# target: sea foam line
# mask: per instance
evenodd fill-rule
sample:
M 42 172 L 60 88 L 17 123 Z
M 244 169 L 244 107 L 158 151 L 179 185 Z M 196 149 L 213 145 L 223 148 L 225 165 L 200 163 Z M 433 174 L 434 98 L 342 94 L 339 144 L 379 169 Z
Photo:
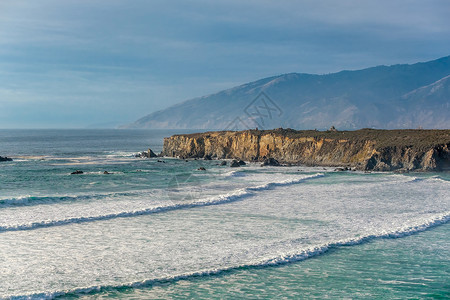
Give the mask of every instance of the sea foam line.
M 312 175 L 307 175 L 300 178 L 284 180 L 285 181 L 267 183 L 259 186 L 240 189 L 234 192 L 193 202 L 176 204 L 164 206 L 153 207 L 145 209 L 132 211 L 128 211 L 88 217 L 77 217 L 59 220 L 52 220 L 9 226 L 8 225 L 0 226 L 0 232 L 13 231 L 30 230 L 48 227 L 61 226 L 76 223 L 82 223 L 107 220 L 121 218 L 133 217 L 175 210 L 207 206 L 223 204 L 242 200 L 255 194 L 254 192 L 271 189 L 277 186 L 283 186 L 297 184 L 311 179 L 323 177 L 325 174 L 319 173 Z
M 137 190 L 139 191 L 119 192 L 113 193 L 95 194 L 75 195 L 77 196 L 65 195 L 43 196 L 32 196 L 30 195 L 12 198 L 0 199 L 0 208 L 14 206 L 31 206 L 45 204 L 51 204 L 59 202 L 67 202 L 81 200 L 88 200 L 101 199 L 111 197 L 125 196 L 129 196 L 138 195 L 139 193 L 143 193 L 146 191 L 141 191 Z
M 347 246 L 351 246 L 363 244 L 378 239 L 388 238 L 393 239 L 405 237 L 425 231 L 437 226 L 442 225 L 450 221 L 450 212 L 436 216 L 423 223 L 406 228 L 383 233 L 376 235 L 368 235 L 363 237 L 333 242 L 324 245 L 303 249 L 297 253 L 261 260 L 257 262 L 244 264 L 217 269 L 201 270 L 194 272 L 158 278 L 146 279 L 146 280 L 116 285 L 103 285 L 87 287 L 83 287 L 61 291 L 43 292 L 25 295 L 17 295 L 7 296 L 6 299 L 16 300 L 27 299 L 52 299 L 64 296 L 94 294 L 114 290 L 130 288 L 144 288 L 158 284 L 171 283 L 182 280 L 187 280 L 199 277 L 213 276 L 246 268 L 255 268 L 268 267 L 287 264 L 301 261 L 324 254 L 331 249 Z

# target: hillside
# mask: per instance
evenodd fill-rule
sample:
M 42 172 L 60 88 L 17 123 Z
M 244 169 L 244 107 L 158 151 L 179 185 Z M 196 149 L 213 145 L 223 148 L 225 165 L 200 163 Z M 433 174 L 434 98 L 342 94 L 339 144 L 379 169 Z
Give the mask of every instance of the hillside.
M 146 116 L 127 126 L 129 128 L 173 128 L 226 129 L 266 128 L 289 127 L 299 129 L 326 129 L 333 125 L 340 129 L 375 128 L 450 128 L 450 56 L 437 60 L 409 65 L 380 66 L 356 71 L 345 71 L 324 75 L 300 74 L 294 73 L 266 78 L 206 96 L 189 100 Z M 266 102 L 271 111 L 265 109 L 262 101 Z

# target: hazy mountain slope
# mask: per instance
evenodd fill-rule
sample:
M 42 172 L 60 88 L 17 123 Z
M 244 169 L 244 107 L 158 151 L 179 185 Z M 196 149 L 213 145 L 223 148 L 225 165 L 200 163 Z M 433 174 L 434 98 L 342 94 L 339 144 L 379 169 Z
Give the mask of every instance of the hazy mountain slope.
M 425 86 L 408 93 L 401 97 L 396 106 L 398 116 L 394 123 L 395 124 L 390 124 L 390 127 L 411 127 L 417 124 L 419 124 L 425 128 L 429 128 L 433 127 L 438 128 L 450 128 L 450 76 L 447 76 L 427 86 Z
M 263 79 L 210 95 L 193 99 L 154 113 L 140 119 L 128 127 L 135 128 L 194 128 L 217 129 L 254 127 L 258 126 L 265 128 L 288 127 L 300 129 L 327 128 L 333 125 L 341 129 L 352 129 L 364 127 L 391 128 L 403 128 L 410 127 L 439 128 L 448 127 L 449 112 L 448 103 L 449 96 L 448 79 L 442 79 L 450 74 L 450 56 L 433 61 L 408 65 L 381 66 L 355 71 L 345 71 L 324 75 L 317 75 L 293 73 Z M 270 98 L 265 100 L 273 110 L 270 112 L 262 108 L 259 96 L 262 91 Z M 256 108 L 260 113 L 254 114 Z M 445 87 L 437 89 L 441 84 Z M 433 99 L 428 101 L 428 96 Z

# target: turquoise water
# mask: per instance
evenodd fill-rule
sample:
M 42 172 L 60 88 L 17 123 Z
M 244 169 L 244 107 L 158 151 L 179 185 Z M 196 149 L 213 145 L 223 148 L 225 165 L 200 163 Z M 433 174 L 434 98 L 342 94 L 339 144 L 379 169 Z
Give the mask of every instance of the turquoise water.
M 158 153 L 162 148 L 162 139 L 178 131 L 125 130 L 0 130 L 0 155 L 13 157 L 15 161 L 0 163 L 0 298 L 24 299 L 61 298 L 130 298 L 134 299 L 173 298 L 435 298 L 449 298 L 449 255 L 450 177 L 448 173 L 437 174 L 423 173 L 401 175 L 389 173 L 334 172 L 333 168 L 281 167 L 263 167 L 250 163 L 238 169 L 218 165 L 218 161 L 182 160 L 168 158 L 136 159 L 133 154 L 151 147 Z M 70 175 L 74 170 L 83 170 L 83 175 Z M 202 166 L 206 171 L 197 170 Z
M 107 290 L 97 294 L 87 295 L 81 299 L 125 298 L 136 299 L 184 299 L 189 298 L 206 299 L 236 299 L 241 298 L 290 299 L 294 298 L 337 299 L 371 298 L 382 299 L 450 299 L 450 247 L 444 243 L 450 239 L 450 226 L 447 224 L 428 231 L 399 239 L 381 239 L 354 247 L 343 247 L 332 249 L 326 254 L 303 261 L 274 267 L 258 268 L 246 268 L 223 273 L 219 275 L 186 279 L 175 282 L 159 283 L 148 287 L 136 289 Z

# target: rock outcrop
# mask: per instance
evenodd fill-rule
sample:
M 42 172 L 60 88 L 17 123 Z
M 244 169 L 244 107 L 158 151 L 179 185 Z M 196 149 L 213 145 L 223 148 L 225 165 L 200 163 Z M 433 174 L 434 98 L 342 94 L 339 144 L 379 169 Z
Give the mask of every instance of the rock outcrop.
M 271 157 L 270 158 L 266 158 L 261 165 L 262 166 L 280 166 L 280 163 L 275 159 Z
M 0 162 L 13 161 L 12 159 L 8 157 L 4 157 L 0 156 Z
M 314 166 L 325 166 L 348 167 L 360 170 L 387 171 L 445 171 L 450 170 L 450 130 L 381 130 L 365 129 L 354 131 L 298 131 L 290 129 L 262 130 L 208 132 L 195 134 L 177 135 L 164 139 L 164 146 L 161 154 L 165 156 L 185 158 L 200 158 L 209 157 L 219 159 L 232 159 L 263 162 L 270 158 L 284 164 L 294 164 Z
M 147 151 L 142 152 L 135 155 L 135 157 L 146 158 L 153 158 L 158 156 L 149 148 Z
M 238 160 L 234 160 L 230 163 L 230 167 L 233 167 L 231 168 L 236 167 L 240 167 L 241 165 Z

